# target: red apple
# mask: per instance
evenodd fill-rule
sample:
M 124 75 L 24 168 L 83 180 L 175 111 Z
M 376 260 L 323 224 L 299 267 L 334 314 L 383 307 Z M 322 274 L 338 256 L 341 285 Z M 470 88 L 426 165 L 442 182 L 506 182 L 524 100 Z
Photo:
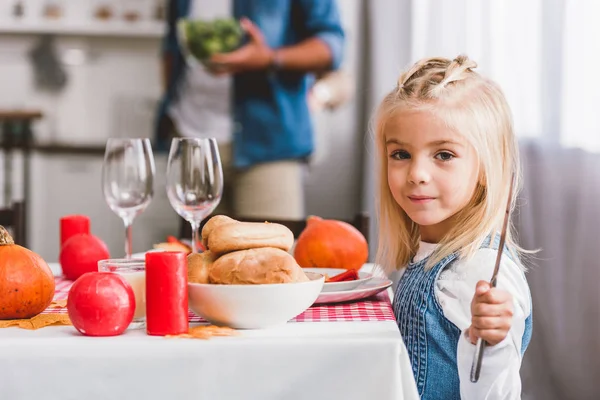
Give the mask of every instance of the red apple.
M 84 335 L 93 336 L 113 336 L 122 334 L 131 322 L 133 318 L 136 304 L 133 290 L 129 283 L 119 274 L 108 272 L 90 272 L 84 274 L 74 282 L 69 292 L 67 306 L 69 316 L 74 327 Z
M 102 240 L 95 236 L 87 234 L 79 234 L 69 238 L 64 244 L 60 252 L 60 263 L 65 277 L 70 280 L 75 280 L 85 273 L 90 272 L 98 271 L 98 261 L 110 258 L 109 250 L 106 245 Z

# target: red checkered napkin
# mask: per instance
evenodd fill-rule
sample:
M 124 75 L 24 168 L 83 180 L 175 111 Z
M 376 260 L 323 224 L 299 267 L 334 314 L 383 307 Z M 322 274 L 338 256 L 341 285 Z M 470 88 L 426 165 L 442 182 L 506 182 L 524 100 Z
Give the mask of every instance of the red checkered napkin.
M 289 322 L 333 322 L 342 321 L 346 322 L 359 321 L 395 321 L 392 306 L 387 291 L 384 291 L 368 299 L 359 301 L 335 304 L 321 304 L 310 307 L 304 312 L 293 319 Z M 69 290 L 73 282 L 57 276 L 55 279 L 56 286 L 54 299 L 55 301 L 67 299 Z M 205 322 L 202 318 L 189 311 L 189 322 Z M 46 313 L 66 312 L 66 308 L 56 308 L 50 307 L 43 312 Z

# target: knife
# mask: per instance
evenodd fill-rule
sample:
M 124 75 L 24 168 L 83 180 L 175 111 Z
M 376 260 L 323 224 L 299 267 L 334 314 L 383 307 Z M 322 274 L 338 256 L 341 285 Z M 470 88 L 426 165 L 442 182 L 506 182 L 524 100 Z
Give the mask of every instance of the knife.
M 510 215 L 510 208 L 512 200 L 515 176 L 513 172 L 511 180 L 506 209 L 501 234 L 494 270 L 490 283 L 491 287 L 496 287 L 499 270 L 505 241 L 506 233 Z M 480 338 L 478 338 L 470 375 L 471 382 L 475 383 L 479 380 L 484 350 L 487 343 Z

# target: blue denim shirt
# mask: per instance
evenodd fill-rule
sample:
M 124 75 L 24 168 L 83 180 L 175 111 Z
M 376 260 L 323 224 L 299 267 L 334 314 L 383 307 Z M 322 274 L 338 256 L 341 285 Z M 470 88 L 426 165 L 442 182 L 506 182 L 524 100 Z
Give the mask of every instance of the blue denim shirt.
M 428 258 L 408 265 L 398 284 L 394 298 L 394 311 L 401 334 L 407 348 L 419 394 L 422 400 L 460 400 L 460 384 L 457 363 L 457 347 L 461 333 L 460 329 L 444 316 L 443 310 L 435 295 L 435 283 L 441 272 L 457 260 L 457 254 L 450 254 L 428 270 L 423 269 Z M 526 318 L 521 350 L 523 355 L 532 336 L 532 313 Z M 481 247 L 499 248 L 499 236 L 496 236 L 491 245 L 489 236 Z M 506 246 L 503 254 L 512 258 Z
M 273 73 L 260 71 L 236 74 L 233 78 L 233 151 L 234 165 L 241 168 L 264 162 L 291 159 L 301 159 L 310 155 L 314 149 L 313 128 L 306 99 L 311 78 L 310 74 L 292 71 L 280 71 Z M 251 20 L 261 29 L 268 45 L 273 48 L 293 45 L 310 37 L 317 37 L 327 44 L 332 54 L 332 69 L 337 69 L 342 62 L 344 41 L 344 34 L 335 0 L 233 0 L 233 17 L 238 19 L 245 16 Z M 159 108 L 157 125 L 165 115 L 177 94 L 186 66 L 179 48 L 175 25 L 177 20 L 189 14 L 191 0 L 171 0 L 168 12 L 168 32 L 163 44 L 163 53 L 173 55 L 172 73 L 167 82 L 168 86 Z

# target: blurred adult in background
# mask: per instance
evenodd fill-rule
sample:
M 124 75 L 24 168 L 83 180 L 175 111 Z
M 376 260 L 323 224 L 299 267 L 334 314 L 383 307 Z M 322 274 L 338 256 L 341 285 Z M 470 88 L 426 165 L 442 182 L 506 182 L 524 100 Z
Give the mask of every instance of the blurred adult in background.
M 195 137 L 216 137 L 219 144 L 225 176 L 225 191 L 219 212 L 242 217 L 301 219 L 305 217 L 303 181 L 304 165 L 314 149 L 313 128 L 310 116 L 308 96 L 315 74 L 324 75 L 340 66 L 343 54 L 344 36 L 337 5 L 334 0 L 170 0 L 168 10 L 168 29 L 163 48 L 165 94 L 159 110 L 156 135 L 160 143 L 168 147 L 171 137 L 177 135 Z M 232 52 L 213 55 L 210 61 L 211 68 L 190 67 L 185 63 L 177 37 L 176 23 L 180 18 L 211 19 L 230 15 L 239 20 L 246 35 L 246 44 Z M 311 105 L 327 107 L 327 102 L 335 102 L 322 93 L 311 94 Z

